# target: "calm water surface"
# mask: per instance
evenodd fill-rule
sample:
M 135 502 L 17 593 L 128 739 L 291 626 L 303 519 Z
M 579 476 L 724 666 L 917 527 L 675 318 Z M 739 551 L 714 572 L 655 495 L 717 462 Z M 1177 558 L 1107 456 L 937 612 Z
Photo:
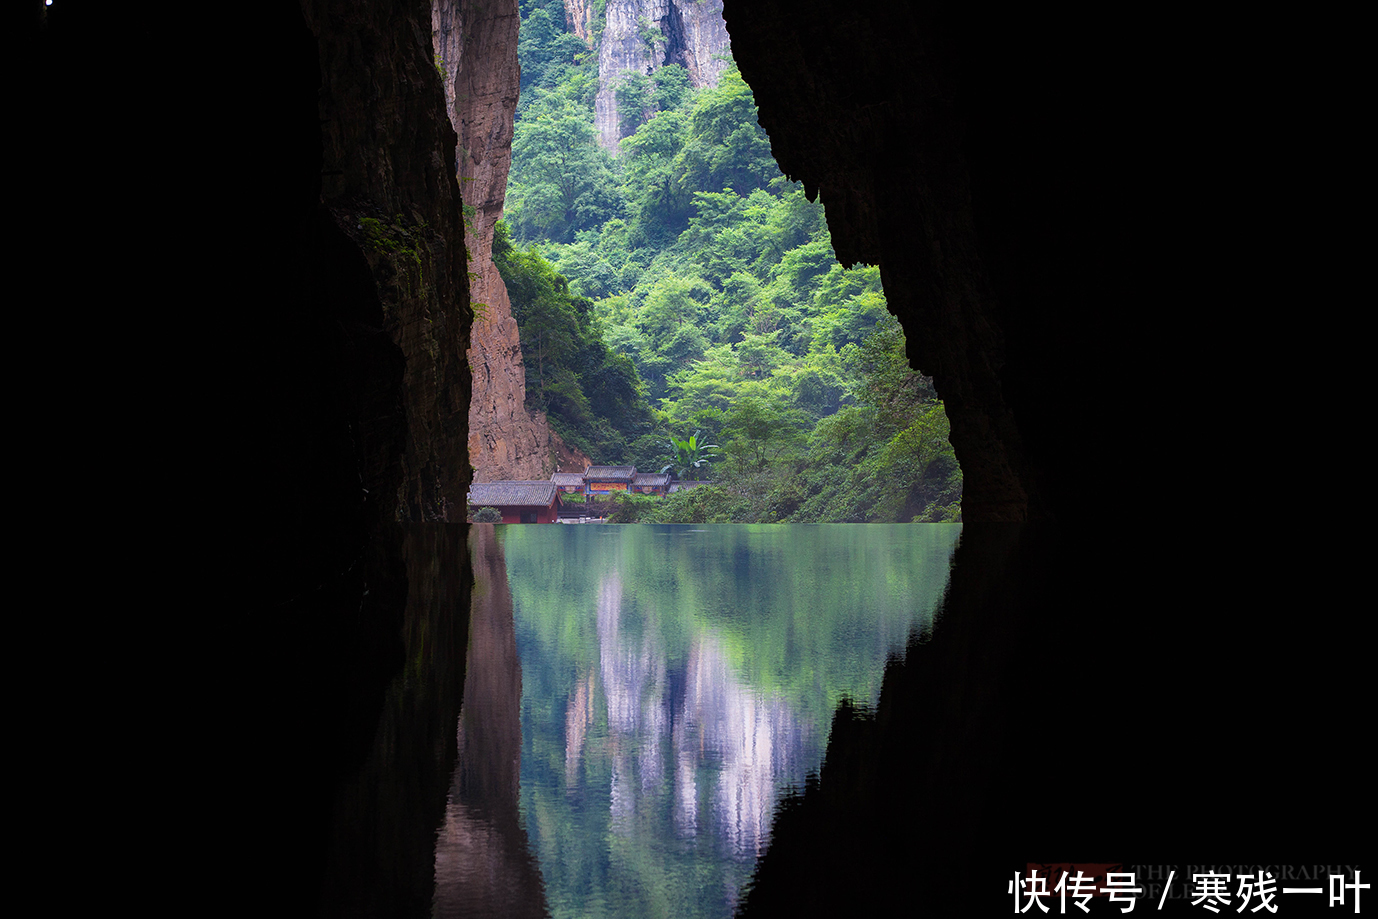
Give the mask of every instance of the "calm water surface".
M 460 733 L 460 761 L 436 852 L 436 914 L 551 915 L 557 917 L 727 917 L 768 842 L 773 809 L 784 793 L 820 768 L 833 712 L 844 696 L 869 707 L 878 696 L 887 656 L 901 653 L 911 630 L 927 626 L 944 589 L 960 525 L 498 526 L 485 564 L 476 557 L 477 596 Z

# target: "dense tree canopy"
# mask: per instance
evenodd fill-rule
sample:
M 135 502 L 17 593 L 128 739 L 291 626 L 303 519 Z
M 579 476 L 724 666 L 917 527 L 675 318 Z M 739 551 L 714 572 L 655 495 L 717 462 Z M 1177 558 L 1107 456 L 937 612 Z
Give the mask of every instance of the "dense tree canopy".
M 632 359 L 607 347 L 590 301 L 571 293 L 568 282 L 536 251 L 522 251 L 511 246 L 506 226 L 499 222 L 494 238 L 494 261 L 506 283 L 515 319 L 519 324 L 524 358 L 527 366 L 527 405 L 547 412 L 550 423 L 567 442 L 593 457 L 635 455 L 638 442 L 654 437 L 654 422 Z M 661 453 L 656 449 L 651 456 L 627 461 L 650 466 Z
M 903 333 L 887 307 L 876 267 L 841 268 L 834 256 L 822 208 L 778 172 L 749 88 L 731 63 L 716 86 L 692 89 L 687 72 L 676 64 L 622 76 L 614 88 L 625 137 L 615 158 L 599 147 L 592 122 L 598 70 L 582 41 L 565 33 L 554 2 L 522 0 L 523 93 L 515 135 L 507 221 L 494 248 L 521 327 L 530 401 L 548 411 L 555 428 L 601 463 L 633 463 L 644 470 L 684 464 L 675 447 L 696 433 L 696 443 L 722 445 L 694 474 L 714 482 L 659 502 L 637 502 L 634 516 L 665 521 L 893 521 L 960 519 L 961 474 L 947 439 L 947 420 L 930 382 L 907 366 Z

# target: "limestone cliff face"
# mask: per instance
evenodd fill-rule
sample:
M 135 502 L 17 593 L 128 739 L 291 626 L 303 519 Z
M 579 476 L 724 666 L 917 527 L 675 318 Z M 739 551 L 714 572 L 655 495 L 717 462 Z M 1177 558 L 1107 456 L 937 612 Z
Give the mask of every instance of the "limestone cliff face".
M 724 21 L 722 0 L 607 0 L 606 19 L 599 50 L 599 92 L 596 98 L 595 115 L 600 142 L 614 152 L 622 135 L 615 93 L 623 72 L 633 71 L 649 75 L 665 64 L 680 64 L 686 68 L 695 87 L 715 85 L 727 63 L 713 57 L 729 50 L 730 42 Z
M 476 481 L 546 478 L 552 470 L 552 437 L 543 413 L 529 412 L 525 405 L 525 375 L 517 324 L 513 318 L 506 288 L 491 259 L 494 225 L 503 212 L 520 75 L 517 58 L 519 16 L 517 0 L 482 5 L 474 0 L 432 0 L 432 27 L 435 62 L 444 74 L 449 116 L 458 136 L 458 176 L 469 225 L 470 289 L 475 315 L 468 358 L 474 382 L 469 414 L 468 452 Z
M 592 38 L 593 15 L 594 11 L 591 0 L 565 0 L 566 23 L 567 29 L 575 34 L 587 44 L 591 45 Z

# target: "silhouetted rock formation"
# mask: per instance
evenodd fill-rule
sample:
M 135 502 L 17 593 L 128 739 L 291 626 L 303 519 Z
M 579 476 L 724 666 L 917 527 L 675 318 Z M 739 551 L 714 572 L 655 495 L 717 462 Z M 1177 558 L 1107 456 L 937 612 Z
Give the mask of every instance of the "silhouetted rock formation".
M 362 723 L 370 729 L 357 750 L 358 764 L 347 761 L 333 795 L 333 809 L 321 828 L 330 832 L 319 914 L 333 917 L 430 916 L 435 892 L 433 863 L 437 832 L 459 750 L 455 729 L 466 691 L 472 584 L 466 524 L 410 525 L 404 532 L 402 555 L 405 562 L 407 595 L 399 630 L 400 653 L 371 718 Z M 330 769 L 312 777 L 321 790 L 332 791 L 334 775 Z
M 429 42 L 429 8 L 410 3 L 321 2 L 302 4 L 306 19 L 317 40 L 321 77 L 320 112 L 323 155 L 320 199 L 338 229 L 366 259 L 381 303 L 380 328 L 400 350 L 404 364 L 401 399 L 406 421 L 398 513 L 405 520 L 445 520 L 453 507 L 461 514 L 470 477 L 466 432 L 470 387 L 466 358 L 470 321 L 463 224 L 453 154 L 456 145 Z
M 1251 559 L 1277 554 L 1257 541 L 1230 470 L 1261 486 L 1223 432 L 1216 381 L 1225 373 L 1249 373 L 1212 318 L 1218 307 L 1173 273 L 1191 235 L 1173 231 L 1196 189 L 1153 155 L 1153 137 L 1179 137 L 1196 115 L 1194 98 L 1143 78 L 1181 42 L 1174 25 L 1114 21 L 1115 40 L 1087 39 L 1082 11 L 929 3 L 841 4 L 824 0 L 725 0 L 733 50 L 783 170 L 822 198 L 840 260 L 879 263 L 889 304 L 905 326 L 912 364 L 931 376 L 945 403 L 964 480 L 964 528 L 946 604 L 933 632 L 890 671 L 874 721 L 840 712 L 821 780 L 785 811 L 744 910 L 749 916 L 986 915 L 1011 907 L 1004 883 L 1030 862 L 1248 863 L 1357 862 L 1353 828 L 1316 808 L 1320 787 L 1358 787 L 1360 750 L 1342 726 L 1358 718 L 1355 657 L 1316 632 L 1276 626 L 1316 603 L 1305 580 L 1270 574 Z M 1261 747 L 1192 741 L 1190 724 L 1239 707 L 1255 712 L 1308 712 L 1306 733 Z M 1201 389 L 1186 385 L 1170 429 L 1213 474 L 1201 479 L 1145 428 L 1161 403 L 1155 390 L 1163 365 L 1198 367 Z M 1211 785 L 1276 808 L 1203 823 L 1193 808 Z M 1173 329 L 1153 319 L 1164 275 L 1193 320 Z M 1277 563 L 1305 570 L 1308 549 L 1291 545 Z
M 838 904 L 920 903 L 931 916 L 1009 910 L 1002 883 L 1026 860 L 1154 858 L 1161 864 L 1356 862 L 1356 834 L 1373 820 L 1360 778 L 1371 692 L 1344 580 L 1354 566 L 1329 533 L 1247 532 L 1230 518 L 1237 471 L 1276 463 L 1276 455 L 1237 456 L 1224 436 L 1238 393 L 1215 386 L 1220 374 L 1255 375 L 1303 349 L 1277 340 L 1265 357 L 1237 356 L 1254 338 L 1220 333 L 1227 308 L 1201 294 L 1170 303 L 1154 295 L 1194 290 L 1183 263 L 1272 281 L 1273 265 L 1240 266 L 1225 247 L 1192 262 L 1179 251 L 1208 188 L 1155 180 L 1167 159 L 1215 175 L 1241 158 L 1199 148 L 1198 133 L 1240 98 L 1271 125 L 1275 101 L 1331 94 L 1287 55 L 1315 36 L 1269 35 L 1279 61 L 1251 61 L 1234 83 L 1176 84 L 1181 33 L 1203 34 L 1196 19 L 973 4 L 725 0 L 731 43 L 783 169 L 822 194 L 839 257 L 877 261 L 915 357 L 944 398 L 965 480 L 964 529 L 947 602 L 928 641 L 891 673 L 874 724 L 842 716 L 820 785 L 784 818 L 748 908 L 797 917 Z M 402 613 L 413 585 L 393 518 L 436 521 L 462 505 L 468 483 L 469 317 L 454 135 L 432 50 L 429 0 L 316 0 L 190 23 L 198 10 L 58 2 L 44 21 L 40 6 L 14 60 L 38 77 L 19 92 L 26 204 L 49 258 L 25 269 L 54 283 L 78 333 L 128 289 L 149 290 L 148 320 L 98 343 L 112 371 L 88 388 L 119 407 L 115 427 L 145 457 L 133 490 L 145 513 L 171 492 L 232 534 L 221 577 L 200 584 L 176 619 L 209 618 L 215 657 L 177 630 L 169 653 L 191 658 L 223 706 L 166 716 L 167 733 L 214 739 L 181 763 L 215 804 L 198 898 L 303 916 L 318 899 L 334 780 L 357 772 L 376 734 L 387 686 L 403 665 Z M 390 826 L 439 825 L 443 802 L 423 793 Z M 810 845 L 823 853 L 851 839 L 881 856 L 820 864 Z M 1279 68 L 1298 81 L 1277 94 L 1252 90 L 1254 76 Z M 1268 177 L 1268 193 L 1325 170 L 1314 161 Z M 1207 31 L 1211 61 L 1252 36 Z M 1191 523 L 1176 542 L 1143 521 L 1164 515 Z M 235 608 L 219 617 L 199 607 L 228 591 Z M 77 411 L 54 407 L 50 414 L 87 433 Z M 1327 151 L 1330 137 L 1309 123 L 1301 133 Z M 1313 224 L 1277 222 L 1278 234 L 1305 235 Z M 168 480 L 172 466 L 196 469 L 195 483 Z M 899 801 L 878 791 L 919 776 Z M 1165 403 L 1187 418 L 1154 428 Z M 143 426 L 122 416 L 134 404 L 155 420 Z M 1209 290 L 1240 301 L 1232 276 Z M 173 678 L 157 696 L 195 696 Z M 188 443 L 182 431 L 199 420 L 205 443 Z M 1306 305 L 1273 298 L 1291 318 Z M 1002 521 L 1057 521 L 1007 530 Z M 776 877 L 804 879 L 781 894 Z

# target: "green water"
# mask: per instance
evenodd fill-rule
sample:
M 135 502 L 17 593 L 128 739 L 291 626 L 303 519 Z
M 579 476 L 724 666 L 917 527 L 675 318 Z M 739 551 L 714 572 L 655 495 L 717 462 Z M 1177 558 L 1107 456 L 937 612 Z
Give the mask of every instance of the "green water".
M 833 711 L 845 696 L 866 707 L 877 700 L 887 656 L 901 653 L 911 631 L 927 627 L 946 584 L 949 559 L 961 531 L 958 524 L 786 526 L 509 526 L 496 528 L 506 561 L 521 678 L 520 820 L 544 882 L 546 904 L 554 917 L 654 917 L 729 916 L 759 854 L 768 846 L 772 812 L 781 795 L 820 767 Z

